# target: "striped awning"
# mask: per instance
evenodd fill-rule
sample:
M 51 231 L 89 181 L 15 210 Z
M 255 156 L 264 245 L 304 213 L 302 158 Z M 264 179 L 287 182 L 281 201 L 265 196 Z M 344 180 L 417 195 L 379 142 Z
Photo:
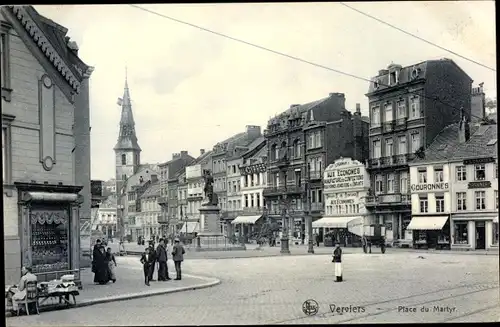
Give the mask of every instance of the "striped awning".
M 318 220 L 313 222 L 312 225 L 313 228 L 347 228 L 347 223 L 354 219 L 360 218 L 361 217 L 351 216 L 349 217 L 324 217 Z
M 409 230 L 442 230 L 448 219 L 448 216 L 417 216 L 412 218 L 407 228 Z
M 257 215 L 255 216 L 239 216 L 230 223 L 234 224 L 254 224 L 263 216 L 261 215 Z
M 181 233 L 186 233 L 187 231 L 188 235 L 190 233 L 200 232 L 200 224 L 197 222 L 185 222 L 182 227 L 179 231 Z M 186 226 L 187 224 L 187 228 Z

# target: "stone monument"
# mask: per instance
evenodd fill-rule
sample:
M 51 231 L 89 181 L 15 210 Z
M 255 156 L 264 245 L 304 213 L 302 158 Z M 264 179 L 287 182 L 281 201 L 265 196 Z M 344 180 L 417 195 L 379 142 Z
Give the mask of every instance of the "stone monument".
M 204 192 L 206 201 L 199 210 L 201 217 L 200 223 L 201 221 L 200 231 L 197 235 L 197 244 L 196 251 L 210 251 L 233 250 L 243 250 L 246 248 L 238 244 L 232 244 L 228 238 L 221 234 L 220 211 L 217 194 L 213 191 L 213 184 L 214 180 L 210 170 L 204 170 L 203 175 L 205 181 Z

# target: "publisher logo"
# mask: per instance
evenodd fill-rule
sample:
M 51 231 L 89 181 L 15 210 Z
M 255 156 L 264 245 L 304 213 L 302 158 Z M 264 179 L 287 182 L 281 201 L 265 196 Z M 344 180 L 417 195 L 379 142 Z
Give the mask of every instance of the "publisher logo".
M 304 302 L 302 306 L 302 310 L 304 313 L 305 314 L 309 316 L 312 316 L 317 314 L 319 310 L 319 305 L 315 300 L 309 299 Z

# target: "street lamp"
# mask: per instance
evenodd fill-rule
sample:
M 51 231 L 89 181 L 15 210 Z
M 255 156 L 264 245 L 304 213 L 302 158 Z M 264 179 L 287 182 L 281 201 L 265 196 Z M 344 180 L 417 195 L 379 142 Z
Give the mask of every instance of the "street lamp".
M 307 253 L 309 253 L 314 254 L 313 241 L 312 225 L 311 204 L 310 180 L 310 173 L 311 175 L 310 166 L 306 164 L 307 175 L 307 179 L 305 182 L 305 187 L 307 206 L 307 215 L 306 220 L 308 231 L 308 248 Z
M 281 195 L 282 215 L 283 224 L 282 231 L 281 244 L 281 248 L 280 253 L 283 254 L 290 254 L 289 246 L 288 233 L 288 214 L 287 210 L 289 205 L 286 192 L 286 185 L 285 187 L 285 193 Z

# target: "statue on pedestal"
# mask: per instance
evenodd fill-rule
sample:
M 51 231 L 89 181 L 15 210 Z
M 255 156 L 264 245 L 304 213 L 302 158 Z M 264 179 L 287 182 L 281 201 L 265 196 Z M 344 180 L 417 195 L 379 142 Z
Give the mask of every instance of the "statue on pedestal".
M 214 180 L 210 172 L 210 170 L 204 170 L 203 175 L 205 182 L 204 191 L 207 202 L 202 205 L 205 206 L 217 206 L 218 204 L 218 198 L 216 194 L 214 193 L 213 188 L 213 184 Z

